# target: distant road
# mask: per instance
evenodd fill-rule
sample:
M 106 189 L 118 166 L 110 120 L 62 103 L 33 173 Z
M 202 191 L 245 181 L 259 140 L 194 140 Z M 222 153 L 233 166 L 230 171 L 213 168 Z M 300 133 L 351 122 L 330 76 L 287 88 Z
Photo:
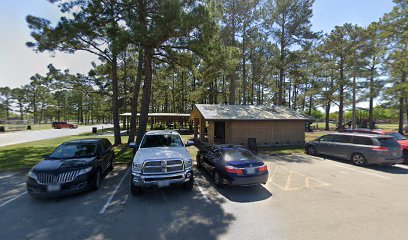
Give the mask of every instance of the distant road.
M 76 135 L 87 132 L 91 133 L 93 127 L 97 127 L 99 131 L 102 127 L 105 128 L 111 128 L 114 126 L 111 124 L 101 124 L 99 125 L 93 125 L 81 126 L 76 129 L 56 129 L 42 130 L 24 131 L 20 131 L 5 133 L 0 134 L 0 147 L 5 146 L 22 143 L 55 138 Z

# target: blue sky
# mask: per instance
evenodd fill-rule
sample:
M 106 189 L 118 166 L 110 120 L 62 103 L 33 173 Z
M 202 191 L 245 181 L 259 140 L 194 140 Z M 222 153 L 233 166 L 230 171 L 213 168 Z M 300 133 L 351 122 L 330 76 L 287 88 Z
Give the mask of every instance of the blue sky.
M 0 10 L 0 32 L 2 33 L 0 39 L 0 87 L 6 86 L 17 87 L 28 83 L 30 77 L 36 73 L 45 74 L 48 63 L 53 63 L 56 67 L 64 69 L 69 68 L 73 73 L 77 72 L 86 73 L 91 67 L 91 62 L 97 59 L 93 55 L 86 53 L 78 53 L 73 55 L 57 53 L 53 58 L 50 53 L 37 53 L 25 46 L 26 42 L 31 40 L 25 18 L 29 14 L 47 18 L 55 22 L 59 17 L 59 13 L 57 8 L 45 0 L 6 0 L 2 2 Z M 312 21 L 314 31 L 320 31 L 329 32 L 337 25 L 341 25 L 348 22 L 362 26 L 366 26 L 370 23 L 379 19 L 385 13 L 391 11 L 393 5 L 392 0 L 316 0 L 313 8 L 314 14 Z

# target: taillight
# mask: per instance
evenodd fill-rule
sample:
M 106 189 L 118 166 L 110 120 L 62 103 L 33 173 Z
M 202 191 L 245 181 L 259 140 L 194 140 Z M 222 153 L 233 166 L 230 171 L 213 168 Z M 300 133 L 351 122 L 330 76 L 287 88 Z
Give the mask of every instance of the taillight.
M 265 165 L 258 168 L 259 173 L 260 172 L 264 172 L 268 170 L 267 165 Z
M 389 148 L 388 147 L 380 146 L 378 147 L 372 147 L 371 149 L 375 151 L 389 151 Z
M 228 173 L 231 173 L 239 175 L 243 175 L 243 171 L 244 170 L 240 169 L 230 166 L 226 166 L 225 169 Z

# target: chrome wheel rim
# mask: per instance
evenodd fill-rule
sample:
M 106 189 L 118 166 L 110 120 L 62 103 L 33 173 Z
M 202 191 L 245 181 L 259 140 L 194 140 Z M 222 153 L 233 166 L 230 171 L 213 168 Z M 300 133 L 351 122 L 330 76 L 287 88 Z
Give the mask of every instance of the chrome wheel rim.
M 357 154 L 353 156 L 353 161 L 356 163 L 354 164 L 361 165 L 364 163 L 364 159 L 361 155 Z

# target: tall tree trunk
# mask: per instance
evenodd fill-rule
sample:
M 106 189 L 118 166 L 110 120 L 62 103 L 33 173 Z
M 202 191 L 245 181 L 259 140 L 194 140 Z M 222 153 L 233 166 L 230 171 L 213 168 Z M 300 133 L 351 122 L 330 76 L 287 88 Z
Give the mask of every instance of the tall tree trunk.
M 243 67 L 242 71 L 243 79 L 243 90 L 242 88 L 243 94 L 243 105 L 246 105 L 247 103 L 247 89 L 246 72 L 246 58 L 245 54 L 246 48 L 246 35 L 245 37 L 246 32 L 246 28 L 245 23 L 243 28 L 242 45 L 242 53 Z
M 369 102 L 369 127 L 370 129 L 374 129 L 375 125 L 374 122 L 373 111 L 374 105 L 373 107 L 374 93 L 374 69 L 371 69 L 370 83 Z
M 343 126 L 343 119 L 344 109 L 343 111 L 344 105 L 344 65 L 343 58 L 341 58 L 340 61 L 340 76 L 339 95 L 339 104 L 338 127 L 338 131 L 341 131 Z
M 356 127 L 356 77 L 354 71 L 353 73 L 353 85 L 352 108 L 352 128 L 355 129 Z
M 143 66 L 144 55 L 142 49 L 139 50 L 138 62 L 138 66 L 137 71 L 136 80 L 134 84 L 132 98 L 132 103 L 130 123 L 130 129 L 129 134 L 128 143 L 136 141 L 135 140 L 136 130 L 136 126 L 138 102 L 139 95 L 141 83 Z
M 144 135 L 145 134 L 148 121 L 149 104 L 150 100 L 151 93 L 152 77 L 152 48 L 150 47 L 145 47 L 144 52 L 145 50 L 144 56 L 145 54 L 144 66 L 145 74 L 143 90 L 143 94 L 142 101 L 140 118 L 139 127 L 137 138 L 137 143 L 140 144 L 141 140 Z
M 328 131 L 330 130 L 330 109 L 331 105 L 330 100 L 328 100 L 326 105 L 325 112 L 325 130 Z
M 118 106 L 118 92 L 119 92 L 118 88 L 118 84 L 117 63 L 117 57 L 115 54 L 112 58 L 111 66 L 112 68 L 112 110 L 114 129 L 114 144 L 116 145 L 121 144 L 120 127 L 119 117 Z
M 398 132 L 403 135 L 404 116 L 405 110 L 405 97 L 404 90 L 401 90 L 401 95 L 399 101 L 400 99 L 399 108 L 399 123 Z M 401 85 L 403 85 L 406 81 L 406 72 L 403 72 L 402 74 L 401 81 Z

